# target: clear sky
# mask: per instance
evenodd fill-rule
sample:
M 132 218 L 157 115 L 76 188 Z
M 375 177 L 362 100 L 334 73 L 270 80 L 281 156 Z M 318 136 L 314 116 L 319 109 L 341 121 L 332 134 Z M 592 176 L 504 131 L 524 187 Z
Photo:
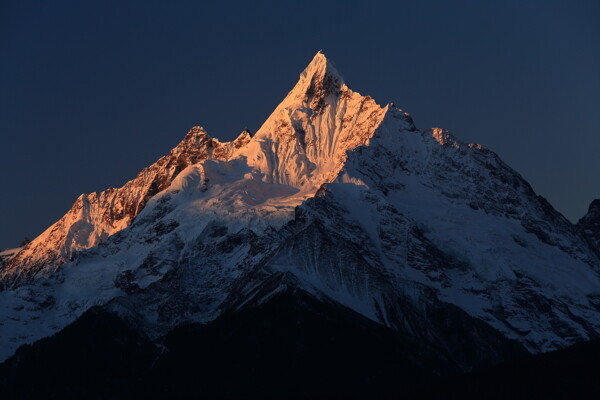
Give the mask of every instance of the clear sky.
M 120 186 L 173 147 L 191 126 L 203 125 L 212 136 L 225 140 L 235 137 L 246 126 L 254 132 L 294 84 L 299 74 L 319 48 L 332 60 L 352 89 L 372 96 L 381 104 L 392 102 L 412 114 L 419 129 L 439 126 L 450 130 L 463 141 L 480 143 L 495 151 L 573 222 L 584 214 L 591 199 L 600 197 L 600 2 L 596 0 L 546 1 L 398 1 L 386 2 L 346 1 L 243 2 L 157 1 L 46 1 L 2 0 L 0 10 L 0 249 L 18 245 L 24 236 L 35 237 L 64 214 L 79 194 Z

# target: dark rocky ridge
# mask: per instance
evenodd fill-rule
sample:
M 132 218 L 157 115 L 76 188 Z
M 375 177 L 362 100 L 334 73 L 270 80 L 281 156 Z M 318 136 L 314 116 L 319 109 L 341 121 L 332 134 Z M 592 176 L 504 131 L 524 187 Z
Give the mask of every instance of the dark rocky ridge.
M 440 354 L 435 346 L 382 326 L 334 303 L 318 301 L 305 293 L 290 287 L 259 305 L 248 305 L 237 311 L 226 313 L 208 325 L 191 324 L 178 327 L 167 335 L 156 345 L 115 315 L 99 308 L 92 308 L 78 320 L 54 336 L 19 349 L 16 354 L 0 366 L 0 394 L 4 399 L 63 398 L 257 398 L 315 398 L 358 398 L 413 394 L 444 377 L 457 373 L 461 368 Z

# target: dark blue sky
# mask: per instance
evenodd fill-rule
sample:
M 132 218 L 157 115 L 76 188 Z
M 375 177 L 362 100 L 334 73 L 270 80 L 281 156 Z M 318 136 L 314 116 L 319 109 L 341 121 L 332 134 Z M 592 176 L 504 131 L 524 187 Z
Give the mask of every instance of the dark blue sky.
M 596 1 L 479 1 L 307 2 L 221 2 L 210 5 L 188 1 L 5 1 L 0 2 L 0 171 L 2 179 L 0 201 L 0 248 L 18 245 L 24 236 L 34 237 L 65 213 L 79 194 L 119 186 L 173 147 L 191 126 L 201 125 L 219 139 L 232 139 L 246 126 L 254 132 L 297 80 L 298 75 L 319 48 L 333 60 L 351 88 L 374 97 L 380 103 L 393 102 L 412 114 L 418 127 L 444 126 L 464 141 L 481 143 L 497 152 L 559 210 L 572 220 L 580 218 L 593 198 L 600 197 L 600 3 Z

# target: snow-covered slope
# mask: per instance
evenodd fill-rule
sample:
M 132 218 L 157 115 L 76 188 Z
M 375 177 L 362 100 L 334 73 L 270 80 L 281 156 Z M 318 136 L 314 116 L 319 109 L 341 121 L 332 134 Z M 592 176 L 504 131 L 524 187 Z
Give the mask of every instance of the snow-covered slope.
M 464 144 L 442 129 L 418 131 L 409 115 L 391 104 L 381 108 L 372 98 L 351 91 L 323 53 L 318 53 L 300 76 L 300 80 L 252 138 L 246 132 L 231 143 L 222 144 L 194 128 L 179 146 L 122 188 L 81 197 L 67 215 L 9 260 L 0 275 L 5 290 L 0 293 L 0 340 L 3 358 L 9 355 L 22 343 L 29 343 L 63 328 L 93 305 L 104 305 L 155 339 L 181 323 L 213 321 L 220 313 L 262 303 L 278 292 L 294 287 L 319 299 L 334 301 L 375 321 L 435 345 L 468 370 L 477 357 L 500 361 L 503 340 L 513 340 L 531 351 L 547 351 L 600 335 L 600 260 L 579 226 L 575 227 L 532 190 L 522 177 L 483 146 Z M 463 349 L 453 330 L 478 349 L 475 358 L 462 358 Z
M 461 143 L 441 128 L 423 132 L 406 129 L 402 113 L 390 112 L 369 145 L 354 150 L 336 181 L 326 185 L 320 196 L 305 203 L 302 207 L 313 220 L 326 221 L 331 235 L 338 234 L 368 255 L 362 265 L 371 265 L 387 275 L 386 281 L 394 293 L 405 293 L 407 287 L 414 287 L 412 293 L 434 292 L 436 301 L 452 304 L 489 324 L 510 338 L 516 339 L 532 351 L 546 351 L 598 336 L 600 324 L 598 296 L 600 288 L 600 262 L 575 228 L 542 198 L 536 195 L 528 184 L 492 152 L 480 146 Z M 400 316 L 389 315 L 390 307 L 374 296 L 385 286 L 378 283 L 371 290 L 361 273 L 349 279 L 363 307 L 371 299 L 371 313 L 375 318 L 393 325 Z M 326 289 L 339 291 L 340 283 L 330 283 Z M 292 269 L 308 268 L 305 261 L 302 268 L 295 264 Z M 325 281 L 320 272 L 316 281 Z M 424 302 L 419 294 L 415 303 Z

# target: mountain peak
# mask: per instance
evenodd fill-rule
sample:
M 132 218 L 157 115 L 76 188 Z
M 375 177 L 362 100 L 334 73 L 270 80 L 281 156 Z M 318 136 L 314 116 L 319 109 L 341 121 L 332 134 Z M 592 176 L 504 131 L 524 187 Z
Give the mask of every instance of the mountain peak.
M 342 88 L 345 86 L 343 79 L 331 61 L 319 50 L 300 75 L 299 80 L 282 104 L 285 107 L 298 107 L 307 106 L 315 111 L 319 111 L 324 107 L 325 99 L 331 96 L 338 97 L 341 93 Z
M 199 126 L 193 126 L 191 129 L 190 128 L 184 138 L 183 142 L 185 142 L 193 140 L 197 140 L 200 138 L 205 138 L 210 139 L 210 137 L 204 128 L 205 127 Z
M 592 224 L 597 225 L 596 229 L 600 239 L 600 199 L 594 199 L 590 204 L 587 213 L 578 221 L 577 225 L 587 228 Z
M 253 136 L 252 132 L 247 128 L 244 128 L 243 130 L 238 137 L 238 138 L 243 137 L 247 137 L 245 136 L 251 137 Z
M 323 78 L 327 76 L 337 80 L 343 85 L 343 79 L 333 64 L 331 60 L 329 60 L 323 52 L 319 50 L 305 69 L 300 76 L 300 78 L 312 77 L 316 77 Z
M 233 140 L 233 147 L 236 149 L 240 148 L 246 145 L 251 139 L 253 135 L 252 135 L 251 131 L 246 128 L 245 128 L 236 139 Z

